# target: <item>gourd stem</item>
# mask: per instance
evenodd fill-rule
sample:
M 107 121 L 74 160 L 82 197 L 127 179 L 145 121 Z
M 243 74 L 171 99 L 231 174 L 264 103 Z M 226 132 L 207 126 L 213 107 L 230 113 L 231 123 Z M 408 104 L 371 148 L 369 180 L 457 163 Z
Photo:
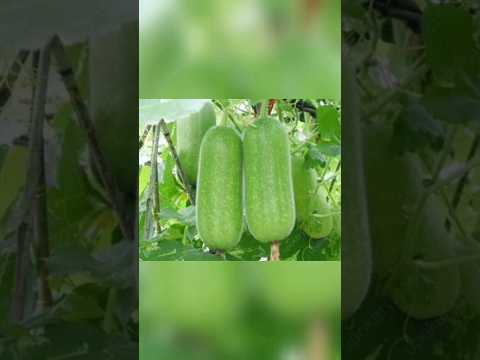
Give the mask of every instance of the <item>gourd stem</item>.
M 280 245 L 279 241 L 274 241 L 273 243 L 272 241 L 271 248 L 270 261 L 280 261 Z
M 227 122 L 228 116 L 226 111 L 224 111 L 224 113 L 220 121 L 220 126 L 225 127 L 227 126 Z
M 307 325 L 306 334 L 305 348 L 306 360 L 322 360 L 331 359 L 330 338 L 329 329 L 324 321 L 318 316 L 312 317 Z
M 261 118 L 265 117 L 268 113 L 268 105 L 269 101 L 267 100 L 263 100 L 261 104 L 260 115 L 259 117 Z
M 169 148 L 176 163 L 177 168 L 182 182 L 186 190 L 191 204 L 195 206 L 195 197 L 192 189 L 188 181 L 173 143 L 172 139 L 171 139 L 169 130 L 164 119 L 161 119 L 159 123 L 160 128 L 168 144 Z
M 227 109 L 223 108 L 221 104 L 217 101 L 213 100 L 211 101 L 222 111 L 227 115 L 229 120 L 231 121 L 238 132 L 240 133 L 242 132 L 240 128 L 234 118 Z

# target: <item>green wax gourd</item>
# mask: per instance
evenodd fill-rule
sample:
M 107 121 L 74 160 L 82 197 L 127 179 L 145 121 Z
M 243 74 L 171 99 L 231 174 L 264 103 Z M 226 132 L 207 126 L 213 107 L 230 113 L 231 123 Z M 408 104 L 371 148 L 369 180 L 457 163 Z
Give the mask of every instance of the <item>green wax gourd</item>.
M 138 92 L 137 88 L 138 78 L 138 23 L 130 23 L 110 32 L 100 33 L 92 36 L 89 42 L 89 86 L 90 106 L 99 146 L 120 192 L 126 195 L 128 207 L 135 203 L 137 189 L 137 171 L 132 168 L 132 164 L 137 164 L 138 139 L 132 135 L 138 133 Z
M 177 120 L 177 150 L 179 158 L 188 181 L 194 185 L 196 182 L 198 170 L 199 153 L 202 140 L 206 132 L 212 127 L 216 125 L 216 119 L 214 109 L 212 103 L 206 103 L 199 112 L 191 114 L 190 116 Z
M 368 203 L 374 265 L 374 270 L 379 278 L 389 280 L 386 290 L 397 307 L 414 319 L 427 319 L 444 315 L 454 307 L 460 294 L 461 281 L 459 267 L 453 264 L 447 267 L 431 268 L 424 268 L 415 264 L 414 258 L 419 257 L 422 261 L 433 262 L 455 256 L 454 240 L 444 226 L 448 211 L 437 194 L 431 194 L 426 200 L 422 211 L 414 215 L 418 217 L 418 228 L 413 238 L 408 239 L 409 222 L 413 220 L 413 215 L 408 216 L 405 209 L 415 209 L 420 198 L 425 190 L 422 181 L 427 175 L 424 170 L 420 158 L 411 153 L 397 154 L 392 152 L 390 145 L 394 130 L 393 124 L 385 122 L 369 125 L 364 132 Z M 408 251 L 407 242 L 412 241 L 412 249 Z M 398 262 L 406 253 L 407 257 L 404 262 Z
M 196 198 L 197 214 L 197 226 L 200 237 L 209 248 L 227 250 L 231 249 L 237 245 L 242 235 L 243 229 L 242 186 L 242 144 L 239 135 L 231 128 L 218 126 L 210 129 L 206 134 L 200 148 L 199 169 Z
M 248 228 L 254 237 L 261 242 L 268 242 L 279 241 L 289 236 L 295 224 L 295 209 L 293 185 L 291 166 L 289 138 L 286 130 L 279 121 L 269 117 L 263 117 L 246 129 L 244 137 L 244 168 L 245 190 L 245 209 Z
M 332 230 L 333 226 L 333 217 L 331 213 L 331 208 L 327 201 L 327 192 L 323 187 L 319 187 L 317 191 L 310 200 L 310 206 L 311 212 L 307 219 L 301 224 L 302 229 L 304 230 L 306 234 L 315 239 L 319 239 L 328 236 Z
M 372 274 L 372 255 L 366 189 L 363 153 L 364 147 L 361 136 L 360 105 L 355 77 L 355 67 L 346 56 L 342 61 L 342 142 L 345 146 L 342 150 L 342 260 L 342 318 L 349 318 L 359 309 L 369 290 Z
M 307 219 L 311 212 L 311 201 L 315 193 L 317 178 L 317 174 L 315 170 L 311 168 L 307 168 L 305 165 L 305 161 L 303 156 L 297 154 L 292 156 L 292 172 L 294 188 L 296 216 L 297 222 L 302 222 Z

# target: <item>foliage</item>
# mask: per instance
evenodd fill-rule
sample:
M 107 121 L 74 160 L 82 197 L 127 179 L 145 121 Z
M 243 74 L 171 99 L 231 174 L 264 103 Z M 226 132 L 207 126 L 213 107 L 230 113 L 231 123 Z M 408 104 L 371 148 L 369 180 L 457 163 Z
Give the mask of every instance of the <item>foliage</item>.
M 46 209 L 44 213 L 29 202 L 24 191 L 38 172 L 27 172 L 32 160 L 31 152 L 25 141 L 29 135 L 32 85 L 38 84 L 30 57 L 20 72 L 20 77 L 6 107 L 0 109 L 2 128 L 2 154 L 0 164 L 0 185 L 2 193 L 9 194 L 0 198 L 0 358 L 5 359 L 117 359 L 134 357 L 138 352 L 138 331 L 136 277 L 136 244 L 126 239 L 120 231 L 116 212 L 106 197 L 106 189 L 99 179 L 98 169 L 93 165 L 90 155 L 91 148 L 85 130 L 79 123 L 70 98 L 65 95 L 64 84 L 56 74 L 57 64 L 52 63 L 48 80 L 47 114 L 43 132 Z M 83 101 L 88 98 L 91 75 L 86 64 L 92 51 L 86 43 L 80 43 L 67 48 L 67 55 L 72 64 L 81 91 L 78 97 Z M 119 146 L 118 139 L 122 139 L 120 146 L 126 149 L 137 148 L 137 140 L 126 127 L 119 126 L 114 132 L 106 131 L 101 139 L 104 151 L 110 150 L 107 145 Z M 48 254 L 42 259 L 32 234 L 39 229 L 32 226 L 34 218 L 48 227 L 48 236 L 43 239 L 48 245 Z M 111 170 L 114 162 L 121 163 L 113 175 L 124 175 L 135 180 L 136 172 L 125 157 L 108 158 L 107 162 Z M 52 294 L 52 303 L 44 302 L 42 287 L 46 283 Z M 106 121 L 110 120 L 116 104 L 108 104 L 103 115 Z M 123 194 L 130 194 L 132 190 L 129 185 L 118 183 L 119 189 Z M 135 202 L 125 198 L 123 204 L 127 208 L 135 206 Z M 48 269 L 47 278 L 42 277 L 41 263 Z M 124 101 L 125 93 L 117 90 L 116 96 Z M 132 54 L 122 54 L 127 64 Z M 34 196 L 40 196 L 39 187 Z M 111 83 L 118 81 L 112 77 Z
M 310 239 L 297 225 L 289 237 L 280 243 L 281 260 L 338 260 L 340 253 L 340 190 L 341 186 L 340 169 L 341 139 L 339 105 L 328 100 L 306 99 L 304 100 L 277 100 L 272 110 L 272 116 L 278 118 L 287 127 L 291 144 L 292 152 L 304 155 L 309 167 L 317 169 L 320 177 L 320 185 L 330 192 L 336 225 L 329 236 L 319 240 Z M 141 181 L 143 189 L 140 194 L 139 209 L 140 258 L 144 260 L 221 260 L 221 258 L 209 252 L 198 236 L 195 224 L 195 207 L 191 205 L 178 174 L 174 159 L 167 144 L 163 139 L 159 149 L 159 185 L 160 211 L 159 222 L 161 231 L 146 236 L 144 231 L 147 203 L 152 196 L 149 186 L 145 186 L 145 177 Z M 253 123 L 258 102 L 254 100 L 246 100 L 214 99 L 218 122 L 223 121 L 241 133 Z M 246 230 L 238 246 L 225 254 L 227 260 L 239 260 L 256 261 L 268 258 L 271 246 L 257 242 Z M 140 174 L 150 167 L 151 139 L 140 152 Z M 172 122 L 169 126 L 171 139 L 175 141 L 176 124 Z M 156 117 L 162 118 L 160 111 Z M 140 135 L 144 131 L 140 125 Z
M 396 168 L 393 172 L 366 159 L 365 169 L 376 169 L 377 188 L 369 192 L 368 200 L 372 209 L 372 203 L 383 204 L 375 210 L 382 218 L 370 219 L 371 232 L 384 235 L 372 239 L 374 272 L 369 293 L 359 311 L 343 324 L 342 338 L 346 339 L 342 351 L 345 357 L 355 359 L 432 359 L 475 358 L 479 353 L 478 340 L 479 332 L 478 285 L 474 290 L 469 284 L 480 281 L 476 268 L 480 263 L 480 239 L 477 231 L 480 218 L 478 196 L 478 126 L 479 86 L 478 5 L 471 1 L 454 2 L 406 1 L 346 1 L 343 21 L 344 53 L 355 65 L 361 108 L 358 113 L 366 137 L 371 136 L 371 142 L 388 144 L 389 160 L 393 164 L 394 159 L 413 159 L 420 165 L 414 169 Z M 440 288 L 455 298 L 453 302 L 448 297 L 428 298 L 421 315 L 429 319 L 415 320 L 404 312 L 412 306 L 411 300 L 420 292 Z M 379 266 L 393 260 L 403 263 L 396 275 L 382 273 Z M 450 301 L 440 316 L 428 316 L 441 301 Z M 445 277 L 453 276 L 459 269 L 462 275 L 459 296 L 455 296 L 459 286 L 453 280 L 445 281 Z M 408 285 L 403 288 L 392 296 L 391 287 L 398 280 Z M 387 136 L 374 131 L 379 126 L 394 129 Z M 453 241 L 453 255 L 439 251 Z M 422 266 L 425 262 L 437 270 L 428 273 Z M 409 181 L 420 185 L 407 191 Z M 381 196 L 395 200 L 389 205 Z M 350 206 L 347 199 L 343 204 L 344 210 Z M 434 199 L 436 206 L 428 206 Z M 367 146 L 364 151 L 373 153 Z

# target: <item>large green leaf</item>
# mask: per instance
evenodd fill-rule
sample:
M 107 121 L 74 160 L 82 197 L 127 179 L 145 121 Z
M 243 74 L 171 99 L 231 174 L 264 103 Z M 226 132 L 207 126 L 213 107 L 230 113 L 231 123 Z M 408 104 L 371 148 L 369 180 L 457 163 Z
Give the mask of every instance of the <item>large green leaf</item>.
M 140 99 L 139 104 L 139 109 L 140 129 L 142 129 L 149 124 L 157 124 L 162 118 L 167 122 L 172 122 L 180 118 L 187 116 L 192 113 L 199 111 L 203 104 L 210 100 L 204 99 L 178 99 L 174 100 L 164 99 Z

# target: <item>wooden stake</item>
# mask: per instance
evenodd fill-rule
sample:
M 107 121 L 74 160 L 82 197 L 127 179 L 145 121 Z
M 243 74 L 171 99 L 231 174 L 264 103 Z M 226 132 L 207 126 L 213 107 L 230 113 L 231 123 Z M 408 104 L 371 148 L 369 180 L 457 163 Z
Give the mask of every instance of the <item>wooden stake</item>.
M 194 193 L 188 181 L 184 171 L 182 167 L 181 163 L 170 136 L 169 130 L 164 119 L 161 119 L 159 123 L 160 127 L 165 138 L 166 139 L 173 157 L 176 163 L 179 174 L 183 184 L 186 190 L 191 204 L 195 206 L 195 198 Z
M 28 181 L 31 181 L 33 190 L 31 213 L 34 253 L 36 257 L 39 280 L 39 301 L 38 305 L 40 310 L 44 310 L 52 305 L 52 296 L 48 281 L 48 270 L 46 261 L 49 256 L 49 242 L 48 225 L 45 171 L 44 152 L 44 134 L 43 134 L 45 115 L 46 98 L 48 89 L 48 82 L 50 62 L 50 44 L 47 44 L 41 52 L 36 86 L 30 137 L 30 159 L 31 163 Z
M 94 124 L 87 107 L 80 94 L 79 88 L 76 82 L 73 69 L 67 58 L 65 48 L 59 37 L 56 34 L 51 41 L 51 45 L 52 53 L 55 57 L 58 67 L 58 71 L 70 96 L 71 101 L 79 123 L 86 133 L 89 147 L 94 162 L 113 208 L 117 216 L 121 230 L 125 238 L 132 242 L 135 240 L 134 225 L 130 223 L 127 211 L 124 207 L 121 195 L 115 182 L 110 168 L 100 148 L 96 134 Z

